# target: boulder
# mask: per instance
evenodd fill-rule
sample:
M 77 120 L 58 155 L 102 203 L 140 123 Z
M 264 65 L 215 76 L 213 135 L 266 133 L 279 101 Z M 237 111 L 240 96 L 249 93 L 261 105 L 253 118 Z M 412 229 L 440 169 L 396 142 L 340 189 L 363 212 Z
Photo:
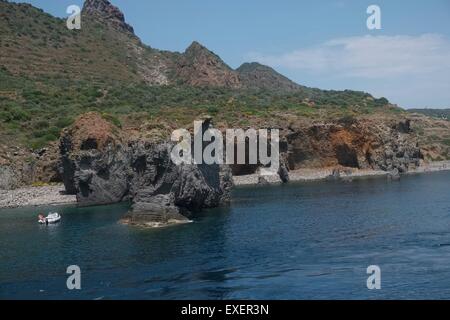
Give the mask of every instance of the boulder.
M 394 168 L 394 169 L 389 172 L 388 171 L 387 178 L 390 180 L 399 180 L 400 178 L 400 173 L 398 169 L 396 168 Z
M 18 177 L 17 176 L 13 169 L 7 166 L 0 166 L 0 190 L 11 190 L 17 188 L 19 185 Z
M 269 183 L 265 177 L 261 175 L 259 176 L 258 177 L 258 185 L 269 185 Z
M 283 155 L 280 160 L 278 174 L 282 182 L 285 183 L 289 182 L 290 178 L 289 173 L 287 162 L 287 160 L 285 160 L 285 156 Z
M 130 196 L 133 200 L 132 210 L 125 220 L 134 224 L 138 221 L 142 222 L 146 216 L 148 221 L 156 221 L 166 223 L 170 221 L 184 221 L 195 212 L 199 211 L 204 208 L 213 208 L 228 203 L 230 199 L 230 193 L 232 186 L 232 177 L 230 167 L 223 165 L 175 165 L 170 158 L 170 154 L 173 144 L 169 143 L 149 144 L 137 143 L 132 149 L 131 165 L 134 171 L 131 186 Z M 134 217 L 138 217 L 137 221 Z

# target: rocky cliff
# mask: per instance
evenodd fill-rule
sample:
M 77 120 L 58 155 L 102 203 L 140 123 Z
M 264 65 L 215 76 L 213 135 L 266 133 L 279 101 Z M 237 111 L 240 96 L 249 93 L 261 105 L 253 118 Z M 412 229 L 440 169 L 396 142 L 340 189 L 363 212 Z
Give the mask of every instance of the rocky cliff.
M 16 145 L 4 144 L 0 144 L 0 190 L 11 190 L 26 185 L 58 182 L 62 181 L 58 171 L 59 155 L 57 143 L 51 143 L 46 147 L 41 149 L 35 150 L 26 149 Z
M 205 198 L 197 203 L 206 193 L 218 194 L 223 187 L 217 188 L 217 176 L 213 179 L 209 168 L 196 166 L 173 167 L 169 158 L 170 143 L 166 142 L 174 126 L 155 127 L 143 126 L 139 128 L 131 127 L 118 128 L 107 119 L 97 113 L 89 113 L 79 117 L 75 123 L 62 132 L 59 150 L 55 145 L 33 152 L 16 147 L 1 146 L 0 163 L 0 189 L 9 189 L 31 184 L 63 181 L 69 193 L 77 194 L 79 202 L 86 205 L 116 202 L 128 199 L 139 199 L 157 194 L 168 185 L 173 186 L 169 203 L 181 203 L 188 208 L 208 207 L 218 203 L 219 196 L 214 195 L 212 200 Z M 449 148 L 436 143 L 431 144 L 418 133 L 422 130 L 431 130 L 433 124 L 429 118 L 412 116 L 404 117 L 375 117 L 343 118 L 336 120 L 308 120 L 301 117 L 282 116 L 263 124 L 256 117 L 250 127 L 259 128 L 276 128 L 280 130 L 280 180 L 287 182 L 289 178 L 288 170 L 338 167 L 407 172 L 439 154 L 449 153 Z M 212 184 L 204 190 L 197 185 L 194 189 L 197 194 L 188 196 L 186 190 L 175 191 L 180 186 L 173 178 L 188 179 L 195 184 L 206 176 Z M 237 176 L 258 173 L 259 164 L 230 165 L 231 174 Z M 231 180 L 228 169 L 213 167 L 214 172 L 225 175 L 219 181 Z M 448 132 L 448 127 L 441 127 L 439 133 Z M 183 197 L 193 199 L 191 203 L 187 204 Z M 434 130 L 429 133 L 434 136 L 438 131 Z
M 414 168 L 420 165 L 420 161 L 423 157 L 420 150 L 417 134 L 412 131 L 410 120 L 402 120 L 388 119 L 370 120 L 342 119 L 334 122 L 310 124 L 293 123 L 285 131 L 284 137 L 288 147 L 286 154 L 287 161 L 290 169 L 331 167 L 339 166 L 363 169 L 371 169 L 389 171 L 396 169 L 402 173 L 407 172 L 410 168 Z
M 118 30 L 134 35 L 134 30 L 132 26 L 125 22 L 125 18 L 123 13 L 117 7 L 112 5 L 109 1 L 105 0 L 86 0 L 83 7 L 82 14 L 86 16 L 90 16 L 99 20 L 103 23 L 112 26 Z
M 220 206 L 229 202 L 232 183 L 231 172 L 227 166 L 209 165 L 175 165 L 170 158 L 170 152 L 173 145 L 169 143 L 150 145 L 139 142 L 131 148 L 132 152 L 131 162 L 133 170 L 133 176 L 131 180 L 131 186 L 130 195 L 133 200 L 132 212 L 124 218 L 125 222 L 132 224 L 164 224 L 172 222 L 186 222 L 193 213 L 205 208 L 211 208 Z
M 83 205 L 114 203 L 128 199 L 133 203 L 131 213 L 124 219 L 125 223 L 155 226 L 187 221 L 191 214 L 204 208 L 216 207 L 225 204 L 229 201 L 232 184 L 231 170 L 226 166 L 184 165 L 177 166 L 170 160 L 171 143 L 165 142 L 158 143 L 129 139 L 123 135 L 120 129 L 111 124 L 96 113 L 89 113 L 77 119 L 74 125 L 64 131 L 61 138 L 61 172 L 67 192 L 76 194 L 78 202 Z
M 60 170 L 66 190 L 69 194 L 76 194 L 78 202 L 83 205 L 95 205 L 119 202 L 126 199 L 129 193 L 129 181 L 132 174 L 129 165 L 129 154 L 125 140 L 119 129 L 96 113 L 88 113 L 78 118 L 73 125 L 63 131 L 60 142 L 61 165 Z
M 450 122 L 407 113 L 392 105 L 384 98 L 377 99 L 366 93 L 353 91 L 329 91 L 304 87 L 296 84 L 269 67 L 254 63 L 245 63 L 234 71 L 217 55 L 195 41 L 184 53 L 161 51 L 143 44 L 126 21 L 124 14 L 107 0 L 86 0 L 82 10 L 82 30 L 68 30 L 64 19 L 55 18 L 30 4 L 0 1 L 0 188 L 10 189 L 25 185 L 64 181 L 69 192 L 77 193 L 81 203 L 106 203 L 139 197 L 133 188 L 138 180 L 150 181 L 146 172 L 141 178 L 131 163 L 145 154 L 160 153 L 163 159 L 165 146 L 129 135 L 132 130 L 142 131 L 142 136 L 159 135 L 167 138 L 171 132 L 159 132 L 161 126 L 172 129 L 188 126 L 197 115 L 208 113 L 214 116 L 219 128 L 280 128 L 282 136 L 282 167 L 289 170 L 338 166 L 406 171 L 419 163 L 423 156 L 426 160 L 450 160 Z M 63 132 L 60 155 L 57 142 L 60 130 L 66 127 L 79 115 L 90 110 L 100 110 L 122 122 L 123 130 L 95 116 L 93 121 L 83 116 Z M 233 174 L 242 175 L 257 172 L 258 165 L 232 166 Z M 161 190 L 157 184 L 177 186 L 170 173 L 166 178 L 153 180 L 155 190 Z M 207 172 L 198 168 L 184 168 L 196 175 L 203 177 Z M 62 177 L 56 168 L 61 155 Z M 355 115 L 355 119 L 338 119 L 347 114 Z M 155 159 L 146 157 L 150 168 Z M 280 176 L 287 177 L 285 170 Z M 180 177 L 185 173 L 176 171 Z
M 177 77 L 185 84 L 195 86 L 208 86 L 225 87 L 238 88 L 241 86 L 238 74 L 223 62 L 221 58 L 197 42 L 193 42 L 186 50 L 182 56 L 178 59 L 176 71 Z
M 80 205 L 108 204 L 126 200 L 132 200 L 132 211 L 123 220 L 129 224 L 148 225 L 164 225 L 177 222 L 186 222 L 193 213 L 205 208 L 217 207 L 229 202 L 232 185 L 232 172 L 236 175 L 255 173 L 258 169 L 258 165 L 243 164 L 232 168 L 225 165 L 175 165 L 169 156 L 174 143 L 149 141 L 139 136 L 131 135 L 109 122 L 97 113 L 88 113 L 78 118 L 72 126 L 64 130 L 60 141 L 61 173 L 67 192 L 75 194 Z M 422 157 L 417 138 L 409 120 L 381 119 L 361 119 L 345 118 L 336 121 L 311 123 L 299 121 L 295 121 L 281 128 L 280 153 L 280 180 L 285 182 L 289 180 L 289 170 L 326 167 L 372 169 L 404 173 L 420 165 Z M 211 126 L 209 117 L 203 124 L 203 131 Z
M 143 81 L 149 85 L 178 85 L 182 84 L 200 87 L 217 87 L 231 89 L 240 89 L 251 88 L 290 91 L 299 87 L 272 69 L 259 65 L 251 71 L 245 65 L 236 70 L 232 69 L 217 55 L 199 43 L 195 41 L 182 53 L 159 50 L 145 44 L 135 35 L 133 27 L 127 23 L 123 12 L 107 0 L 85 0 L 81 14 L 82 26 L 80 30 L 71 31 L 67 30 L 65 20 L 56 18 L 28 4 L 18 4 L 0 0 L 0 40 L 2 67 L 16 75 L 25 75 L 38 78 L 58 74 L 60 78 L 68 74 L 68 78 L 88 81 L 99 80 L 108 82 L 123 81 L 139 83 Z

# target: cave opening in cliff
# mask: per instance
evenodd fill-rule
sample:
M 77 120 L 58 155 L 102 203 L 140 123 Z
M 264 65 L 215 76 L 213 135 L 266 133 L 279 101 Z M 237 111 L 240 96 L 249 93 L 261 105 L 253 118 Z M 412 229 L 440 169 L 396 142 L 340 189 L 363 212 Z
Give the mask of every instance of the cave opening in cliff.
M 244 143 L 244 163 L 239 163 L 238 156 L 239 152 L 238 147 L 238 141 L 234 140 L 234 149 L 233 164 L 229 164 L 232 171 L 233 176 L 240 176 L 254 174 L 258 171 L 258 169 L 261 165 L 257 158 L 256 161 L 258 163 L 253 163 L 250 159 L 250 140 L 249 136 L 245 136 Z M 259 152 L 259 145 L 256 146 L 256 154 L 260 153 Z M 267 148 L 268 155 L 271 151 L 270 148 Z
M 98 148 L 98 144 L 95 138 L 89 138 L 84 141 L 83 141 L 81 146 L 81 150 L 94 150 Z
M 89 183 L 84 181 L 80 181 L 79 184 L 79 190 L 82 196 L 86 198 L 89 196 L 90 192 Z
M 373 165 L 372 155 L 370 151 L 368 149 L 365 154 L 365 158 L 368 164 L 371 166 Z
M 335 152 L 336 150 L 336 159 L 337 157 L 338 164 L 346 167 L 359 168 L 359 164 L 357 155 L 356 150 L 350 147 L 347 144 L 337 145 Z
M 141 174 L 145 172 L 147 168 L 147 161 L 145 156 L 140 156 L 133 162 L 132 166 L 136 171 L 137 173 Z
M 254 174 L 257 172 L 259 165 L 247 164 L 243 164 L 241 165 L 237 164 L 235 165 L 230 165 L 232 172 L 233 176 L 238 176 Z

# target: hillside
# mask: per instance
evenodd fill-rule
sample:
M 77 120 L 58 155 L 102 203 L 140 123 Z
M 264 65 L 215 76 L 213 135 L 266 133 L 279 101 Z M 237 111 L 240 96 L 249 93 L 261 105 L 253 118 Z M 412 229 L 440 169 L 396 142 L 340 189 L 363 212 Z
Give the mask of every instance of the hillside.
M 303 88 L 289 79 L 278 73 L 273 69 L 267 66 L 254 62 L 252 63 L 245 63 L 240 66 L 237 70 L 240 76 L 241 81 L 244 83 L 247 88 L 260 88 L 270 90 L 295 91 L 301 90 Z
M 204 115 L 212 116 L 216 128 L 256 128 L 273 127 L 280 128 L 285 136 L 301 127 L 300 132 L 323 132 L 311 142 L 314 150 L 305 149 L 302 139 L 295 141 L 301 145 L 294 153 L 302 165 L 315 164 L 321 166 L 318 154 L 328 159 L 325 163 L 336 163 L 333 147 L 336 141 L 327 141 L 333 137 L 331 129 L 361 124 L 380 127 L 383 135 L 391 130 L 392 124 L 411 121 L 411 131 L 407 135 L 417 135 L 423 157 L 427 160 L 450 159 L 450 122 L 412 114 L 392 104 L 385 98 L 376 99 L 368 93 L 349 90 L 339 91 L 310 88 L 295 83 L 271 68 L 257 63 L 244 63 L 234 70 L 214 52 L 195 41 L 182 53 L 162 51 L 142 43 L 119 9 L 105 0 L 86 0 L 82 13 L 82 29 L 70 31 L 66 28 L 66 21 L 52 16 L 28 4 L 18 4 L 0 0 L 0 176 L 9 187 L 42 182 L 61 181 L 58 171 L 59 147 L 58 142 L 62 130 L 70 126 L 81 115 L 93 111 L 122 131 L 129 138 L 157 141 L 166 139 L 174 129 L 191 127 L 194 120 Z M 398 148 L 393 142 L 381 148 Z M 361 141 L 354 143 L 359 149 Z M 357 133 L 355 139 L 361 139 Z M 415 141 L 411 136 L 408 141 Z
M 292 89 L 292 84 L 274 70 L 269 68 L 264 73 L 261 81 L 247 81 L 246 71 L 242 81 L 240 70 L 233 70 L 214 53 L 195 41 L 182 53 L 163 51 L 152 48 L 142 43 L 134 33 L 133 27 L 127 24 L 121 11 L 106 0 L 86 0 L 82 12 L 82 30 L 68 30 L 64 19 L 55 18 L 28 4 L 16 4 L 1 0 L 0 24 L 2 53 L 2 67 L 15 76 L 26 77 L 40 81 L 44 78 L 80 80 L 102 83 L 129 82 L 143 82 L 149 85 L 178 85 L 183 84 L 208 87 L 221 87 L 233 89 L 257 88 L 261 89 L 288 90 Z M 267 79 L 271 80 L 272 85 L 267 85 Z
M 427 116 L 439 119 L 448 120 L 450 120 L 450 109 L 435 109 L 427 108 L 423 108 L 421 109 L 408 109 L 409 112 L 423 114 Z
M 207 113 L 229 125 L 245 125 L 248 117 L 271 119 L 274 113 L 281 111 L 311 117 L 369 113 L 379 110 L 398 112 L 402 111 L 390 105 L 386 99 L 374 99 L 370 94 L 352 91 L 325 91 L 297 85 L 271 68 L 254 63 L 244 64 L 236 70 L 229 67 L 219 56 L 195 41 L 184 53 L 162 51 L 143 44 L 126 22 L 122 12 L 105 0 L 87 0 L 82 10 L 82 30 L 67 30 L 65 20 L 54 17 L 28 4 L 11 3 L 1 0 L 0 8 L 0 135 L 13 144 L 25 145 L 37 149 L 58 138 L 60 130 L 70 124 L 77 115 L 90 111 L 99 111 L 118 123 L 138 125 L 148 120 L 162 119 L 172 126 L 184 126 L 191 122 L 196 114 Z

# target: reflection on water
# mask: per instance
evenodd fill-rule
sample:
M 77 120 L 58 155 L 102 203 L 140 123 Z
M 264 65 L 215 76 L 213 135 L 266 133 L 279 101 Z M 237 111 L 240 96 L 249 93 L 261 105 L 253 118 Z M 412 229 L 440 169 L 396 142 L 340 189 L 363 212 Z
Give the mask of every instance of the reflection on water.
M 362 180 L 349 183 L 317 182 L 279 186 L 236 188 L 231 207 L 205 211 L 196 217 L 194 223 L 163 229 L 144 230 L 121 225 L 117 222 L 129 208 L 127 204 L 87 208 L 63 207 L 58 210 L 62 216 L 61 224 L 46 227 L 36 223 L 37 209 L 0 210 L 0 298 L 65 299 L 73 298 L 134 299 L 310 299 L 325 298 L 338 299 L 370 298 L 450 298 L 450 172 L 405 177 L 400 181 L 389 182 L 383 179 Z M 82 272 L 82 291 L 70 291 L 66 289 L 66 267 L 74 264 L 79 265 Z M 366 267 L 373 264 L 380 265 L 382 273 L 382 290 L 370 291 L 366 288 Z M 49 207 L 38 210 L 49 211 Z

